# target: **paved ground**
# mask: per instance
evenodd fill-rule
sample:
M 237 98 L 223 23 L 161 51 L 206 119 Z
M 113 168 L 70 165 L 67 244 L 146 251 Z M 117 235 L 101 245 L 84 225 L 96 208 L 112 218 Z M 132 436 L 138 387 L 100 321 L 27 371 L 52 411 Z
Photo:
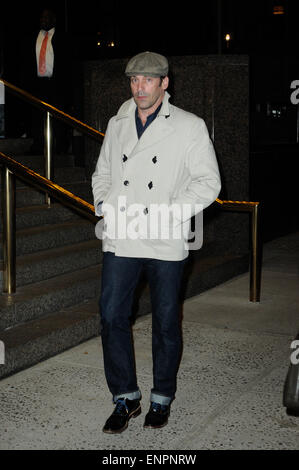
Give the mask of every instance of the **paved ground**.
M 110 395 L 107 390 L 104 376 L 100 338 L 93 339 L 26 370 L 0 381 L 0 414 L 1 430 L 0 449 L 52 449 L 145 450 L 259 449 L 282 449 L 299 450 L 299 418 L 288 416 L 282 404 L 282 393 L 291 351 L 290 346 L 299 329 L 299 233 L 266 244 L 264 254 L 261 303 L 254 304 L 248 301 L 249 274 L 242 275 L 185 302 L 183 325 L 184 349 L 178 377 L 178 390 L 167 427 L 159 430 L 143 430 L 143 421 L 149 405 L 149 395 L 152 384 L 151 367 L 151 315 L 139 318 L 134 328 L 136 357 L 139 385 L 143 394 L 143 413 L 130 422 L 129 427 L 122 435 L 107 435 L 102 432 L 102 427 L 113 408 Z

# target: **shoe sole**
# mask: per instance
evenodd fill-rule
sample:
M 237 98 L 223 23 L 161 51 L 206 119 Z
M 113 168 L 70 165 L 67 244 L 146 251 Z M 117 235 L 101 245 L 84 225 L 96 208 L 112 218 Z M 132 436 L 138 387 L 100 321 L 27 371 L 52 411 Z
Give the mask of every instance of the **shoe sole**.
M 158 429 L 162 428 L 168 424 L 168 419 L 166 422 L 161 425 L 154 426 L 150 425 L 144 425 L 143 427 L 147 429 Z
M 129 421 L 131 418 L 135 418 L 141 414 L 141 405 L 139 405 L 139 407 L 130 414 L 126 423 L 121 429 L 117 430 L 104 430 L 103 428 L 103 432 L 109 434 L 119 434 L 126 430 L 128 426 Z

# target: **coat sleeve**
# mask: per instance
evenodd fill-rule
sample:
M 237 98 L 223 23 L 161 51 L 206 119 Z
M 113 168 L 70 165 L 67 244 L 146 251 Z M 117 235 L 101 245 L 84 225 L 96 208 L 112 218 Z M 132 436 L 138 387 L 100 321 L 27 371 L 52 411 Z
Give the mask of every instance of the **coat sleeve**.
M 186 149 L 185 160 L 185 169 L 188 175 L 188 184 L 184 186 L 182 190 L 178 192 L 177 196 L 171 201 L 174 208 L 174 218 L 183 222 L 199 212 L 213 203 L 219 194 L 221 186 L 219 171 L 216 157 L 213 145 L 210 139 L 208 131 L 204 121 L 198 117 L 191 130 L 190 139 Z M 188 210 L 184 210 L 183 205 L 188 205 Z
M 95 171 L 92 176 L 92 188 L 94 201 L 95 211 L 95 215 L 102 216 L 101 207 L 102 206 L 98 207 L 100 202 L 104 201 L 105 197 L 106 197 L 111 186 L 111 121 L 110 119 L 101 149 L 99 157 L 97 162 Z

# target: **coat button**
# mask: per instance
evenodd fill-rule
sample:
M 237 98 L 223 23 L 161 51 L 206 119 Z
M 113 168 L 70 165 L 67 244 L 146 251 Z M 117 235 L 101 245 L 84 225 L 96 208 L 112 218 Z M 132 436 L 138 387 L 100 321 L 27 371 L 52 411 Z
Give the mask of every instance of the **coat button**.
M 125 206 L 121 206 L 120 209 L 121 212 L 123 212 L 127 209 L 126 208 Z
M 148 184 L 148 188 L 151 189 L 152 189 L 153 185 L 152 181 Z
M 148 208 L 144 208 L 143 212 L 146 216 L 148 213 Z
M 155 163 L 157 162 L 157 158 L 155 155 L 152 159 L 152 162 Z
M 123 155 L 123 159 L 122 159 L 124 163 L 128 158 L 126 155 Z
M 127 180 L 125 180 L 124 183 L 125 186 L 128 186 L 129 185 L 129 181 Z

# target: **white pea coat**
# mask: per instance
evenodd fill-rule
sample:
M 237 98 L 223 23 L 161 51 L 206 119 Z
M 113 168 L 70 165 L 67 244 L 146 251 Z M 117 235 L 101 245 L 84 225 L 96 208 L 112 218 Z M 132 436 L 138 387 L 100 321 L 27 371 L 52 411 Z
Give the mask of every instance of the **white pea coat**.
M 101 207 L 104 214 L 104 234 L 101 234 L 103 251 L 113 251 L 117 256 L 134 257 L 144 257 L 165 260 L 182 260 L 188 256 L 188 244 L 186 244 L 186 228 L 189 224 L 191 217 L 214 202 L 218 195 L 221 187 L 219 172 L 214 150 L 204 120 L 169 103 L 169 95 L 166 91 L 162 106 L 156 118 L 146 129 L 138 141 L 135 119 L 136 104 L 132 98 L 123 104 L 116 115 L 110 119 L 95 171 L 92 177 L 95 213 L 102 216 Z M 158 207 L 171 209 L 168 217 L 150 217 Z M 185 227 L 180 236 L 170 230 L 174 227 Z M 97 206 L 102 200 L 104 205 Z

